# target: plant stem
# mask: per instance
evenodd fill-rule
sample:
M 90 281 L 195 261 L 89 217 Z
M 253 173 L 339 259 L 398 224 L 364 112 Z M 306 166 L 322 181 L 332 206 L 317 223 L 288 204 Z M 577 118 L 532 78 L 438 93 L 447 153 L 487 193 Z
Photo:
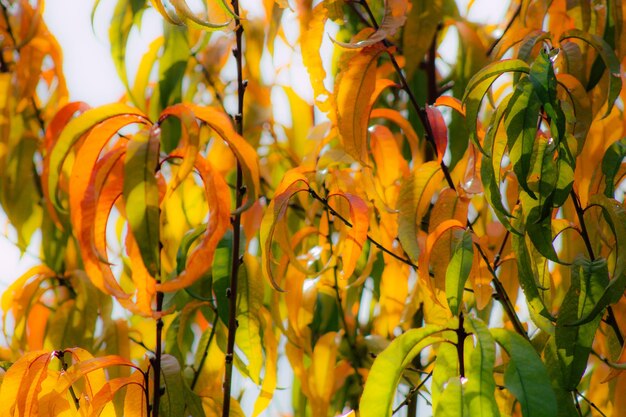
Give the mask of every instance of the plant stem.
M 458 327 L 456 331 L 457 337 L 457 344 L 456 344 L 459 367 L 460 377 L 465 379 L 465 373 L 464 350 L 464 344 L 465 340 L 469 335 L 464 328 L 464 316 L 462 312 L 459 315 L 459 322 Z
M 521 1 L 520 4 L 514 13 L 507 25 L 503 31 L 502 35 L 493 42 L 489 48 L 486 53 L 487 56 L 491 55 L 491 54 L 497 45 L 507 32 L 512 26 L 515 20 L 520 14 L 522 6 Z
M 241 214 L 237 213 L 232 219 L 233 229 L 233 236 L 231 260 L 230 285 L 226 294 L 229 299 L 229 315 L 227 349 L 225 357 L 225 373 L 223 387 L 224 391 L 222 417 L 228 417 L 230 413 L 230 405 L 235 337 L 238 324 L 236 319 L 239 269 L 241 262 L 239 255 L 241 233 L 240 229 L 241 223 Z M 239 0 L 232 0 L 231 2 L 235 16 L 235 25 L 236 45 L 233 52 L 236 61 L 238 93 L 238 113 L 234 116 L 236 130 L 239 135 L 243 135 L 243 125 L 244 97 L 246 85 L 243 79 L 242 47 L 243 29 L 239 15 Z M 240 207 L 242 203 L 244 194 L 242 171 L 239 162 L 237 162 L 236 183 L 236 207 Z
M 584 219 L 584 211 L 581 206 L 579 198 L 573 189 L 572 189 L 570 193 L 576 212 L 580 225 L 580 233 L 582 237 L 588 252 L 591 261 L 595 261 L 595 257 L 590 238 L 586 226 Z
M 333 267 L 334 283 L 334 288 L 336 301 L 339 312 L 339 316 L 346 335 L 346 340 L 350 349 L 351 355 L 352 357 L 350 361 L 351 366 L 352 366 L 359 384 L 362 390 L 364 383 L 362 377 L 359 372 L 359 368 L 361 365 L 360 357 L 357 350 L 356 343 L 356 330 L 353 338 L 348 325 L 343 306 L 342 297 L 339 288 L 339 283 L 337 273 L 337 266 L 336 263 Z M 329 246 L 330 256 L 333 257 L 332 240 L 332 235 L 330 213 L 329 215 L 330 209 L 325 211 L 329 227 Z M 358 411 L 358 403 L 356 403 L 354 408 Z
M 66 352 L 64 351 L 55 351 L 55 356 L 60 360 L 63 371 L 67 371 L 68 367 L 67 363 L 65 361 L 64 356 Z M 80 407 L 80 403 L 78 398 L 77 397 L 72 385 L 69 386 L 69 391 L 76 408 L 78 411 Z
M 161 317 L 159 317 L 156 322 L 156 336 L 155 357 L 153 360 L 153 369 L 154 373 L 153 382 L 153 396 L 152 413 L 153 417 L 159 417 L 159 412 L 161 392 L 160 380 L 161 368 L 162 344 L 161 344 L 163 324 Z M 164 293 L 162 292 L 157 292 L 156 297 L 156 312 L 160 312 L 162 309 Z
M 418 270 L 418 266 L 408 259 L 402 257 L 396 254 L 384 246 L 368 234 L 366 239 L 378 248 L 384 252 L 388 254 L 399 261 L 404 263 L 412 267 L 416 270 Z M 311 188 L 309 188 L 309 192 L 312 197 L 322 203 L 327 210 L 334 216 L 338 218 L 346 225 L 350 227 L 353 227 L 352 223 L 347 219 L 334 210 L 329 204 L 327 200 L 319 195 Z
M 403 401 L 393 410 L 392 415 L 396 413 L 403 407 L 406 405 L 410 407 L 407 413 L 408 416 L 414 416 L 416 413 L 411 414 L 411 403 L 416 407 L 417 403 L 416 398 L 419 391 L 433 375 L 433 371 L 430 371 L 422 381 L 416 386 L 410 389 L 407 395 Z
M 203 354 L 199 364 L 197 368 L 194 372 L 194 376 L 190 386 L 191 390 L 193 391 L 199 379 L 200 374 L 205 362 L 208 355 L 208 352 L 216 331 L 217 324 L 219 317 L 217 311 L 213 311 L 215 316 L 212 325 L 211 334 L 210 332 L 209 338 L 203 352 Z

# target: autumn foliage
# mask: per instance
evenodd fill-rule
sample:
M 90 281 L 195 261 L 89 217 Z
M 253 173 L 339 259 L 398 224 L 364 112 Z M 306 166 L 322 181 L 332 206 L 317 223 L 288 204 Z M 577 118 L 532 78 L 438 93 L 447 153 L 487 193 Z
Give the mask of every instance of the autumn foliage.
M 376 417 L 396 415 L 565 417 L 626 415 L 626 299 L 626 213 L 624 203 L 626 164 L 626 91 L 622 67 L 626 53 L 625 8 L 620 1 L 513 0 L 501 25 L 472 23 L 453 0 L 204 0 L 118 0 L 110 25 L 111 55 L 127 92 L 118 102 L 95 108 L 68 100 L 61 50 L 42 18 L 43 0 L 0 0 L 0 202 L 24 249 L 36 233 L 41 234 L 40 264 L 16 279 L 0 299 L 6 345 L 0 349 L 0 416 L 285 416 L 318 417 L 345 415 Z M 127 73 L 128 44 L 146 14 L 158 15 L 164 30 L 143 53 L 136 73 Z M 440 54 L 444 39 L 458 39 L 455 60 Z

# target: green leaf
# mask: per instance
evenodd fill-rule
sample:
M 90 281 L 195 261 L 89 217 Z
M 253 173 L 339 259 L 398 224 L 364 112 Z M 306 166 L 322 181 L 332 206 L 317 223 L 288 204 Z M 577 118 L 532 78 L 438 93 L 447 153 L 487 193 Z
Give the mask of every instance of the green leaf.
M 534 194 L 527 184 L 527 180 L 530 170 L 530 164 L 536 137 L 541 106 L 541 102 L 535 93 L 533 84 L 527 78 L 523 78 L 517 85 L 507 109 L 507 113 L 504 121 L 508 140 L 507 145 L 509 149 L 509 156 L 513 165 L 513 168 L 520 186 L 530 195 L 535 198 Z
M 431 396 L 432 406 L 433 411 L 439 408 L 439 402 L 442 401 L 442 394 L 448 381 L 454 377 L 458 378 L 459 374 L 459 364 L 456 346 L 451 343 L 441 343 L 438 347 L 433 370 Z M 458 328 L 458 320 L 456 324 Z M 453 328 L 453 326 L 448 327 Z
M 39 203 L 41 198 L 41 191 L 38 187 L 39 180 L 34 159 L 39 144 L 37 138 L 24 136 L 9 150 L 8 157 L 4 155 L 0 170 L 0 202 L 5 213 L 17 234 L 17 245 L 23 254 L 29 245 L 33 234 L 41 226 L 42 218 L 42 211 Z M 6 147 L 5 142 L 1 145 Z
M 615 264 L 612 278 L 609 282 L 609 272 L 605 263 L 584 269 L 584 273 L 590 274 L 590 278 L 585 278 L 581 286 L 590 279 L 589 286 L 593 285 L 593 290 L 587 291 L 593 294 L 586 302 L 586 307 L 579 314 L 576 321 L 567 325 L 576 326 L 588 323 L 596 319 L 607 306 L 618 302 L 626 289 L 626 273 L 625 269 L 626 255 L 626 212 L 620 203 L 601 194 L 595 194 L 590 199 L 590 206 L 600 206 L 615 237 L 617 246 Z M 589 307 L 588 302 L 593 302 L 593 308 Z M 602 262 L 600 258 L 594 262 Z M 603 287 L 597 287 L 601 283 Z M 601 289 L 603 293 L 598 295 Z
M 598 53 L 607 68 L 609 72 L 609 89 L 607 99 L 608 105 L 605 117 L 609 115 L 613 107 L 615 101 L 619 95 L 622 86 L 620 62 L 609 44 L 605 40 L 598 36 L 584 32 L 578 29 L 571 29 L 561 34 L 560 42 L 573 38 L 579 39 L 591 45 Z
M 186 408 L 184 382 L 182 377 L 180 365 L 173 355 L 163 354 L 161 358 L 161 370 L 165 387 L 165 391 L 160 400 L 162 415 L 170 417 L 184 417 Z
M 605 152 L 602 163 L 602 172 L 605 177 L 605 188 L 604 193 L 608 198 L 615 198 L 615 178 L 621 167 L 626 156 L 626 137 L 613 143 Z
M 463 297 L 464 287 L 472 267 L 474 251 L 473 252 L 472 233 L 469 231 L 463 231 L 462 235 L 455 244 L 452 257 L 446 271 L 445 280 L 445 288 L 448 304 L 453 315 L 458 315 L 459 307 Z
M 392 415 L 392 407 L 398 383 L 405 368 L 410 365 L 413 359 L 426 347 L 442 339 L 433 336 L 442 331 L 444 327 L 433 325 L 426 325 L 425 327 L 409 330 L 394 340 L 375 360 L 368 376 L 360 403 L 360 417 L 388 417 Z
M 259 269 L 250 271 L 246 264 L 239 267 L 237 302 L 237 313 L 236 317 L 239 324 L 235 341 L 237 346 L 245 355 L 248 361 L 246 368 L 250 377 L 256 384 L 260 384 L 260 374 L 263 363 L 263 358 L 262 343 L 260 333 L 260 321 L 259 312 L 263 306 L 264 288 L 262 278 Z
M 536 138 L 531 160 L 531 169 L 529 173 L 528 185 L 531 190 L 536 193 L 539 213 L 545 213 L 552 209 L 552 200 L 551 195 L 555 189 L 558 177 L 557 166 L 554 162 L 554 155 L 556 148 L 554 141 L 541 135 Z
M 502 203 L 502 196 L 500 188 L 502 159 L 506 149 L 506 141 L 502 140 L 496 140 L 499 129 L 512 95 L 508 95 L 501 103 L 493 114 L 486 131 L 484 141 L 484 146 L 485 152 L 481 164 L 481 179 L 484 186 L 484 192 L 494 211 L 501 223 L 511 232 L 517 234 L 521 233 L 513 228 L 509 220 L 512 216 Z
M 469 81 L 462 100 L 466 108 L 466 119 L 471 139 L 484 154 L 476 136 L 477 124 L 477 118 L 481 103 L 484 96 L 497 78 L 504 73 L 511 72 L 518 72 L 529 73 L 529 66 L 524 61 L 514 59 L 510 60 L 505 60 L 494 63 L 487 66 L 475 74 Z
M 434 192 L 434 187 L 438 185 L 436 180 L 441 178 L 442 173 L 439 164 L 435 161 L 431 161 L 421 165 L 418 169 L 414 170 L 413 174 L 402 184 L 398 200 L 397 207 L 399 212 L 398 225 L 399 225 L 398 236 L 403 248 L 413 261 L 417 261 L 420 252 L 417 237 L 422 218 L 425 214 Z
M 522 415 L 526 417 L 554 417 L 557 412 L 557 404 L 555 395 L 549 380 L 546 368 L 532 346 L 521 336 L 511 331 L 503 329 L 490 329 L 491 334 L 495 340 L 506 352 L 510 358 L 505 371 L 504 378 L 505 387 L 514 395 L 521 405 Z
M 159 160 L 159 144 L 158 137 L 153 134 L 151 130 L 141 130 L 128 142 L 124 168 L 124 182 L 123 193 L 127 219 L 140 251 L 144 264 L 152 277 L 158 277 L 160 272 L 160 223 L 159 192 L 155 174 Z
M 470 350 L 469 359 L 466 363 L 466 373 L 467 381 L 464 385 L 464 400 L 468 405 L 469 411 L 469 415 L 473 417 L 491 417 L 500 415 L 495 398 L 494 392 L 496 387 L 493 373 L 493 369 L 495 362 L 495 343 L 485 323 L 478 319 L 467 316 L 465 322 L 466 331 L 474 336 L 476 345 Z
M 541 200 L 532 198 L 526 193 L 520 192 L 520 201 L 524 213 L 525 229 L 526 233 L 537 250 L 545 257 L 557 263 L 561 263 L 555 250 L 553 245 L 552 222 L 552 196 Z
M 450 379 L 445 385 L 444 391 L 441 395 L 439 404 L 434 414 L 434 417 L 469 417 L 471 416 L 465 396 L 466 389 L 461 378 L 457 376 Z
M 562 372 L 562 386 L 569 391 L 576 389 L 585 371 L 595 334 L 603 315 L 595 312 L 594 305 L 598 305 L 601 298 L 600 292 L 608 284 L 608 273 L 605 259 L 591 261 L 578 257 L 572 267 L 571 280 L 571 286 L 564 299 L 559 314 L 555 335 L 555 341 L 558 357 Z M 579 320 L 582 316 L 586 320 Z
M 518 267 L 518 275 L 519 281 L 527 301 L 531 317 L 535 323 L 541 328 L 545 328 L 545 319 L 552 321 L 556 320 L 550 313 L 539 291 L 536 275 L 526 242 L 526 238 L 523 233 L 522 235 L 512 235 L 512 243 L 513 251 L 516 255 Z M 521 220 L 517 220 L 513 226 L 518 226 Z
M 126 48 L 128 40 L 132 27 L 140 22 L 146 4 L 146 0 L 119 0 L 116 5 L 109 29 L 109 39 L 111 47 L 111 56 L 118 74 L 125 87 L 129 90 L 128 79 L 126 71 Z M 95 13 L 97 2 L 92 12 Z

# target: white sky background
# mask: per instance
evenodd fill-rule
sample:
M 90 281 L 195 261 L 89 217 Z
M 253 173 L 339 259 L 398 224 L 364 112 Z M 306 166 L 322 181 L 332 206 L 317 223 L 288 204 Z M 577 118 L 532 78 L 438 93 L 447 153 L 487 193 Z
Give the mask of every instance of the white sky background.
M 64 57 L 63 65 L 71 101 L 87 101 L 92 107 L 117 101 L 124 92 L 123 84 L 119 81 L 110 53 L 108 39 L 108 24 L 112 15 L 116 0 L 102 0 L 95 16 L 95 27 L 91 28 L 91 16 L 94 0 L 46 0 L 44 18 L 49 28 L 62 46 Z M 18 248 L 12 243 L 17 241 L 15 232 L 8 223 L 5 214 L 0 209 L 0 294 L 14 280 L 32 266 L 38 264 L 39 236 L 35 236 L 27 253 L 22 258 Z M 135 39 L 136 49 L 129 48 L 129 73 L 133 74 L 143 52 L 151 40 L 160 34 L 160 22 L 154 13 L 148 13 L 141 32 Z M 469 15 L 470 20 L 492 23 L 501 22 L 508 6 L 509 1 L 491 0 L 476 0 L 472 6 Z M 454 56 L 456 49 L 456 42 L 449 42 L 449 51 L 440 51 L 445 56 Z M 461 13 L 466 15 L 466 8 L 469 0 L 457 0 Z M 245 7 L 247 2 L 256 0 L 244 0 L 241 7 Z

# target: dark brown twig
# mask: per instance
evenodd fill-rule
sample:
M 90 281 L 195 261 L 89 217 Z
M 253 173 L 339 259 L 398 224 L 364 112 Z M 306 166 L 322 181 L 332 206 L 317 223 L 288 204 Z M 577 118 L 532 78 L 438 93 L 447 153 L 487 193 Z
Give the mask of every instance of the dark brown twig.
M 230 416 L 230 403 L 233 367 L 235 337 L 238 325 L 236 317 L 237 311 L 238 278 L 241 261 L 239 256 L 241 233 L 241 213 L 237 213 L 232 218 L 233 236 L 231 260 L 230 285 L 226 294 L 229 299 L 229 314 L 227 348 L 225 359 L 225 374 L 223 386 L 224 391 L 222 417 Z M 231 0 L 234 13 L 236 44 L 233 53 L 236 61 L 237 75 L 238 113 L 234 116 L 236 130 L 239 135 L 243 135 L 243 123 L 244 99 L 246 84 L 243 78 L 243 34 L 244 30 L 239 17 L 240 12 L 239 5 L 239 0 Z M 241 165 L 237 161 L 236 184 L 236 207 L 241 207 L 245 191 L 243 184 L 243 179 Z

